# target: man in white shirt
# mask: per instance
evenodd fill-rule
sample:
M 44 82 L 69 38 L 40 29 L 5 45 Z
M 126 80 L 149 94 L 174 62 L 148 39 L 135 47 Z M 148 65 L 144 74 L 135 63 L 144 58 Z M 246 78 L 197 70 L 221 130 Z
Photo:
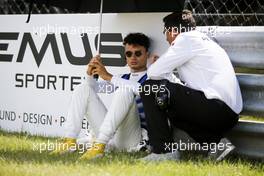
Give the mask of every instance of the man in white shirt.
M 222 135 L 229 130 L 238 122 L 238 115 L 242 109 L 242 100 L 239 85 L 233 68 L 227 53 L 216 43 L 210 39 L 207 35 L 195 30 L 196 25 L 193 17 L 190 11 L 185 10 L 181 13 L 172 13 L 164 18 L 164 32 L 170 45 L 167 51 L 153 64 L 149 68 L 147 73 L 150 80 L 145 81 L 144 86 L 150 86 L 164 84 L 169 89 L 164 94 L 152 92 L 152 94 L 147 95 L 143 92 L 141 96 L 144 105 L 150 141 L 153 148 L 153 153 L 143 159 L 146 160 L 152 160 L 173 159 L 173 139 L 171 126 L 174 126 L 185 131 L 196 141 L 202 145 L 215 143 L 225 145 L 223 149 L 216 152 L 209 151 L 208 155 L 218 161 L 222 160 L 226 155 L 234 149 L 234 146 Z M 184 85 L 171 83 L 170 76 L 176 68 L 180 78 L 186 84 Z M 157 102 L 159 97 L 163 98 L 167 107 L 164 108 L 164 102 Z M 174 155 L 178 160 L 179 154 L 176 150 Z
M 85 116 L 92 130 L 96 137 L 92 146 L 87 152 L 82 155 L 81 159 L 92 159 L 104 155 L 105 146 L 110 142 L 112 146 L 120 150 L 127 150 L 136 149 L 142 140 L 148 140 L 146 132 L 146 125 L 142 102 L 139 95 L 135 95 L 134 91 L 147 79 L 147 63 L 149 56 L 150 39 L 142 33 L 131 33 L 124 38 L 124 45 L 127 64 L 130 69 L 130 73 L 121 75 L 114 76 L 108 72 L 98 56 L 92 58 L 88 65 L 87 74 L 87 79 L 74 90 L 70 106 L 67 115 L 65 141 L 62 143 L 64 147 L 60 147 L 51 153 L 59 154 L 64 153 L 76 148 L 76 139 L 80 133 L 83 117 Z M 113 98 L 110 106 L 107 110 L 97 93 L 114 93 Z M 104 80 L 100 81 L 96 81 L 93 77 L 93 75 L 98 75 Z

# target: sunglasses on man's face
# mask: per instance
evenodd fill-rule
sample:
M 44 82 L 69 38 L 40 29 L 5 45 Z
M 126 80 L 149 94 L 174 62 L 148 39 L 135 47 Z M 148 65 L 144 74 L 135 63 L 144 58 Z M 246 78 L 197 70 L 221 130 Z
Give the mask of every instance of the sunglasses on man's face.
M 130 51 L 126 51 L 125 54 L 127 58 L 129 58 L 133 56 L 133 53 L 136 57 L 140 57 L 142 54 L 143 53 L 139 50 L 134 52 Z

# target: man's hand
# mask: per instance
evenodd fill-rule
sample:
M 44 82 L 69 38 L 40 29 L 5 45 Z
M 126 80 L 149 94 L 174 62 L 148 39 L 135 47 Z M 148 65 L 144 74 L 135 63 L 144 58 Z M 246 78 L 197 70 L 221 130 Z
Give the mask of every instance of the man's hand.
M 100 56 L 98 55 L 94 56 L 96 57 L 91 58 L 91 59 L 88 65 L 87 66 L 87 72 L 86 70 L 87 75 L 92 76 L 92 70 L 96 68 L 92 66 L 92 64 L 95 60 L 100 59 Z
M 155 54 L 151 54 L 153 55 L 150 55 L 149 59 L 149 63 L 150 65 L 154 63 L 159 57 L 159 56 Z
M 100 59 L 100 57 L 98 54 L 96 57 L 92 58 L 88 66 L 87 73 L 89 75 L 93 75 L 97 74 L 103 79 L 109 81 L 112 79 L 112 74 L 108 73 L 105 67 L 102 63 Z

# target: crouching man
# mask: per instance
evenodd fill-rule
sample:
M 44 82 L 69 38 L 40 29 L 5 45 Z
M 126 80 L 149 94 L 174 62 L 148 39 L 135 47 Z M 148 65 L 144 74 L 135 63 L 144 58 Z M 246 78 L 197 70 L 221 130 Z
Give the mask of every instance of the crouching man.
M 147 76 L 151 79 L 145 82 L 143 86 L 165 85 L 167 90 L 163 92 L 152 92 L 150 95 L 143 92 L 141 94 L 147 121 L 148 131 L 150 142 L 153 148 L 153 153 L 144 158 L 144 160 L 178 160 L 180 155 L 178 151 L 172 151 L 172 148 L 166 147 L 173 143 L 172 127 L 176 127 L 183 130 L 189 134 L 193 139 L 201 144 L 205 143 L 209 144 L 214 143 L 226 146 L 215 152 L 209 150 L 208 155 L 218 161 L 222 160 L 226 155 L 232 151 L 235 147 L 222 135 L 236 125 L 238 121 L 238 115 L 242 109 L 242 101 L 240 89 L 235 73 L 227 53 L 216 43 L 207 36 L 199 31 L 195 30 L 195 21 L 190 11 L 185 10 L 181 13 L 172 13 L 164 18 L 164 33 L 170 45 L 166 53 L 161 56 L 156 62 L 149 67 Z M 172 83 L 170 78 L 176 68 L 180 78 L 186 85 Z

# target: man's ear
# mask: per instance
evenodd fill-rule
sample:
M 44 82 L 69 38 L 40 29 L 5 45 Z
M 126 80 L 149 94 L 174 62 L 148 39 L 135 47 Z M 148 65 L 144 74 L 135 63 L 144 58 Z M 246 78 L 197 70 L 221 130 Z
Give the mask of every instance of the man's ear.
M 146 55 L 147 53 L 147 59 L 149 59 L 150 55 L 149 51 L 147 51 Z
M 172 35 L 174 39 L 180 34 L 180 31 L 178 31 L 174 29 L 173 28 L 171 35 Z

